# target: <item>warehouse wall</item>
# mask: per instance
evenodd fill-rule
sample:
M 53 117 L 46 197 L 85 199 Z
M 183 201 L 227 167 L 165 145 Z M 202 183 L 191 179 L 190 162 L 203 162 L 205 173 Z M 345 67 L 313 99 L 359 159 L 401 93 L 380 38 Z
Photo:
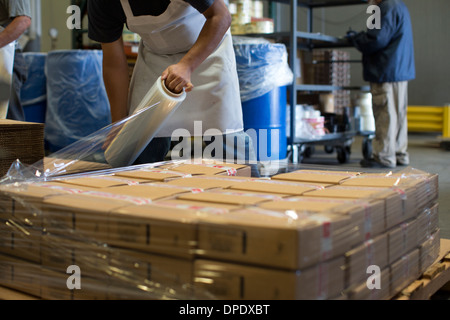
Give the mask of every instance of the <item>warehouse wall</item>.
M 404 0 L 410 11 L 413 27 L 415 45 L 416 65 L 417 76 L 415 80 L 410 82 L 409 100 L 411 105 L 443 105 L 450 102 L 450 61 L 449 57 L 450 47 L 450 37 L 448 31 L 450 27 L 450 19 L 448 19 L 448 13 L 450 9 L 450 0 L 434 0 L 430 1 L 416 0 Z M 366 5 L 337 7 L 314 10 L 314 31 L 338 37 L 343 36 L 350 26 L 353 30 L 364 30 L 368 16 L 365 12 Z M 290 15 L 289 6 L 280 3 L 277 7 L 277 16 L 285 18 L 277 23 L 278 31 L 289 31 L 289 19 L 284 19 Z M 359 85 L 364 84 L 362 77 L 362 69 L 360 64 L 352 64 L 352 85 Z M 299 12 L 299 30 L 306 30 L 306 10 L 301 8 Z M 360 53 L 354 49 L 350 49 L 352 59 L 361 59 Z
M 60 50 L 63 49 L 71 49 L 72 45 L 72 32 L 67 28 L 66 21 L 69 16 L 66 12 L 67 8 L 71 5 L 71 0 L 41 0 L 42 24 L 42 29 L 41 48 L 42 52 L 49 52 L 52 48 L 52 43 L 49 34 L 49 30 L 55 27 L 58 31 L 58 37 L 54 49 Z

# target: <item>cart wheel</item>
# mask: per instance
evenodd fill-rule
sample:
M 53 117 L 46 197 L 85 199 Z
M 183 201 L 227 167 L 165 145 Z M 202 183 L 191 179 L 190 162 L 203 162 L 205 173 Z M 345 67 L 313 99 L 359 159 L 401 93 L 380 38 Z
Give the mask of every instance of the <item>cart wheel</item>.
M 324 148 L 325 152 L 329 154 L 333 153 L 334 151 L 334 147 L 332 146 L 325 145 Z
M 372 142 L 370 139 L 366 138 L 365 138 L 363 142 L 363 151 L 362 149 L 364 159 L 369 160 L 372 156 Z
M 307 146 L 304 151 L 303 153 L 305 158 L 309 158 L 313 155 L 315 151 L 315 147 L 313 146 Z
M 337 154 L 337 158 L 339 162 L 340 163 L 342 164 L 348 162 L 350 154 L 349 150 L 347 150 L 347 148 L 338 147 L 340 148 L 336 148 Z

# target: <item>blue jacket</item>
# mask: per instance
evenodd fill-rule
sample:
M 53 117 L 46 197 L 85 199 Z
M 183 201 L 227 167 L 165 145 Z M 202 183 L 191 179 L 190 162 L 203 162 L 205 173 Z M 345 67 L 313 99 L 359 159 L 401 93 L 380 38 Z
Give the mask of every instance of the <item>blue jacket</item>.
M 356 35 L 352 40 L 355 46 L 363 55 L 363 73 L 365 81 L 378 83 L 389 82 L 407 81 L 415 79 L 415 73 L 414 50 L 412 28 L 409 12 L 405 4 L 400 0 L 383 0 L 379 5 L 381 12 L 381 29 L 369 29 Z

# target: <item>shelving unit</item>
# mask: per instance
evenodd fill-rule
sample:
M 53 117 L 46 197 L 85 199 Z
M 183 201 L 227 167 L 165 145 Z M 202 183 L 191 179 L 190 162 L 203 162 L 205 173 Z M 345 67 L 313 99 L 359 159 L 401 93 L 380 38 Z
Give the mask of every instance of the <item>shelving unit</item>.
M 290 32 L 276 32 L 272 34 L 254 34 L 249 36 L 259 36 L 272 39 L 276 41 L 288 44 L 290 61 L 289 63 L 292 70 L 297 70 L 297 63 L 296 58 L 298 49 L 305 50 L 332 48 L 343 48 L 352 46 L 345 39 L 313 32 L 313 9 L 319 8 L 366 4 L 368 0 L 273 0 L 269 3 L 280 3 L 290 5 L 291 17 Z M 316 141 L 310 141 L 303 139 L 299 139 L 295 137 L 296 124 L 295 121 L 295 107 L 297 104 L 297 92 L 327 92 L 343 90 L 348 90 L 369 91 L 369 86 L 363 86 L 358 87 L 350 86 L 339 86 L 312 84 L 297 84 L 295 75 L 292 85 L 288 86 L 289 93 L 290 109 L 290 133 L 288 143 L 288 149 L 291 154 L 290 157 L 294 163 L 298 162 L 300 156 L 298 147 L 307 144 L 312 144 Z M 337 145 L 338 157 L 339 162 L 345 162 L 348 157 L 350 139 L 358 133 L 356 132 L 345 132 L 345 134 L 331 134 L 318 140 L 318 144 L 328 143 Z M 307 8 L 307 31 L 298 31 L 298 7 Z M 365 133 L 365 145 L 370 142 L 371 133 Z

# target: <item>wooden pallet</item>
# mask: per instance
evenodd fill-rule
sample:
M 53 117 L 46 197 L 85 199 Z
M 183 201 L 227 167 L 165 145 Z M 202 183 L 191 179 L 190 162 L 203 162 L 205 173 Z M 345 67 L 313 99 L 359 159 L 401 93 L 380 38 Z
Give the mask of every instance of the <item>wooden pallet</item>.
M 421 277 L 408 286 L 399 294 L 393 300 L 428 300 L 436 293 L 441 290 L 450 291 L 450 239 L 441 239 L 440 244 L 440 253 L 438 259 L 423 273 Z

